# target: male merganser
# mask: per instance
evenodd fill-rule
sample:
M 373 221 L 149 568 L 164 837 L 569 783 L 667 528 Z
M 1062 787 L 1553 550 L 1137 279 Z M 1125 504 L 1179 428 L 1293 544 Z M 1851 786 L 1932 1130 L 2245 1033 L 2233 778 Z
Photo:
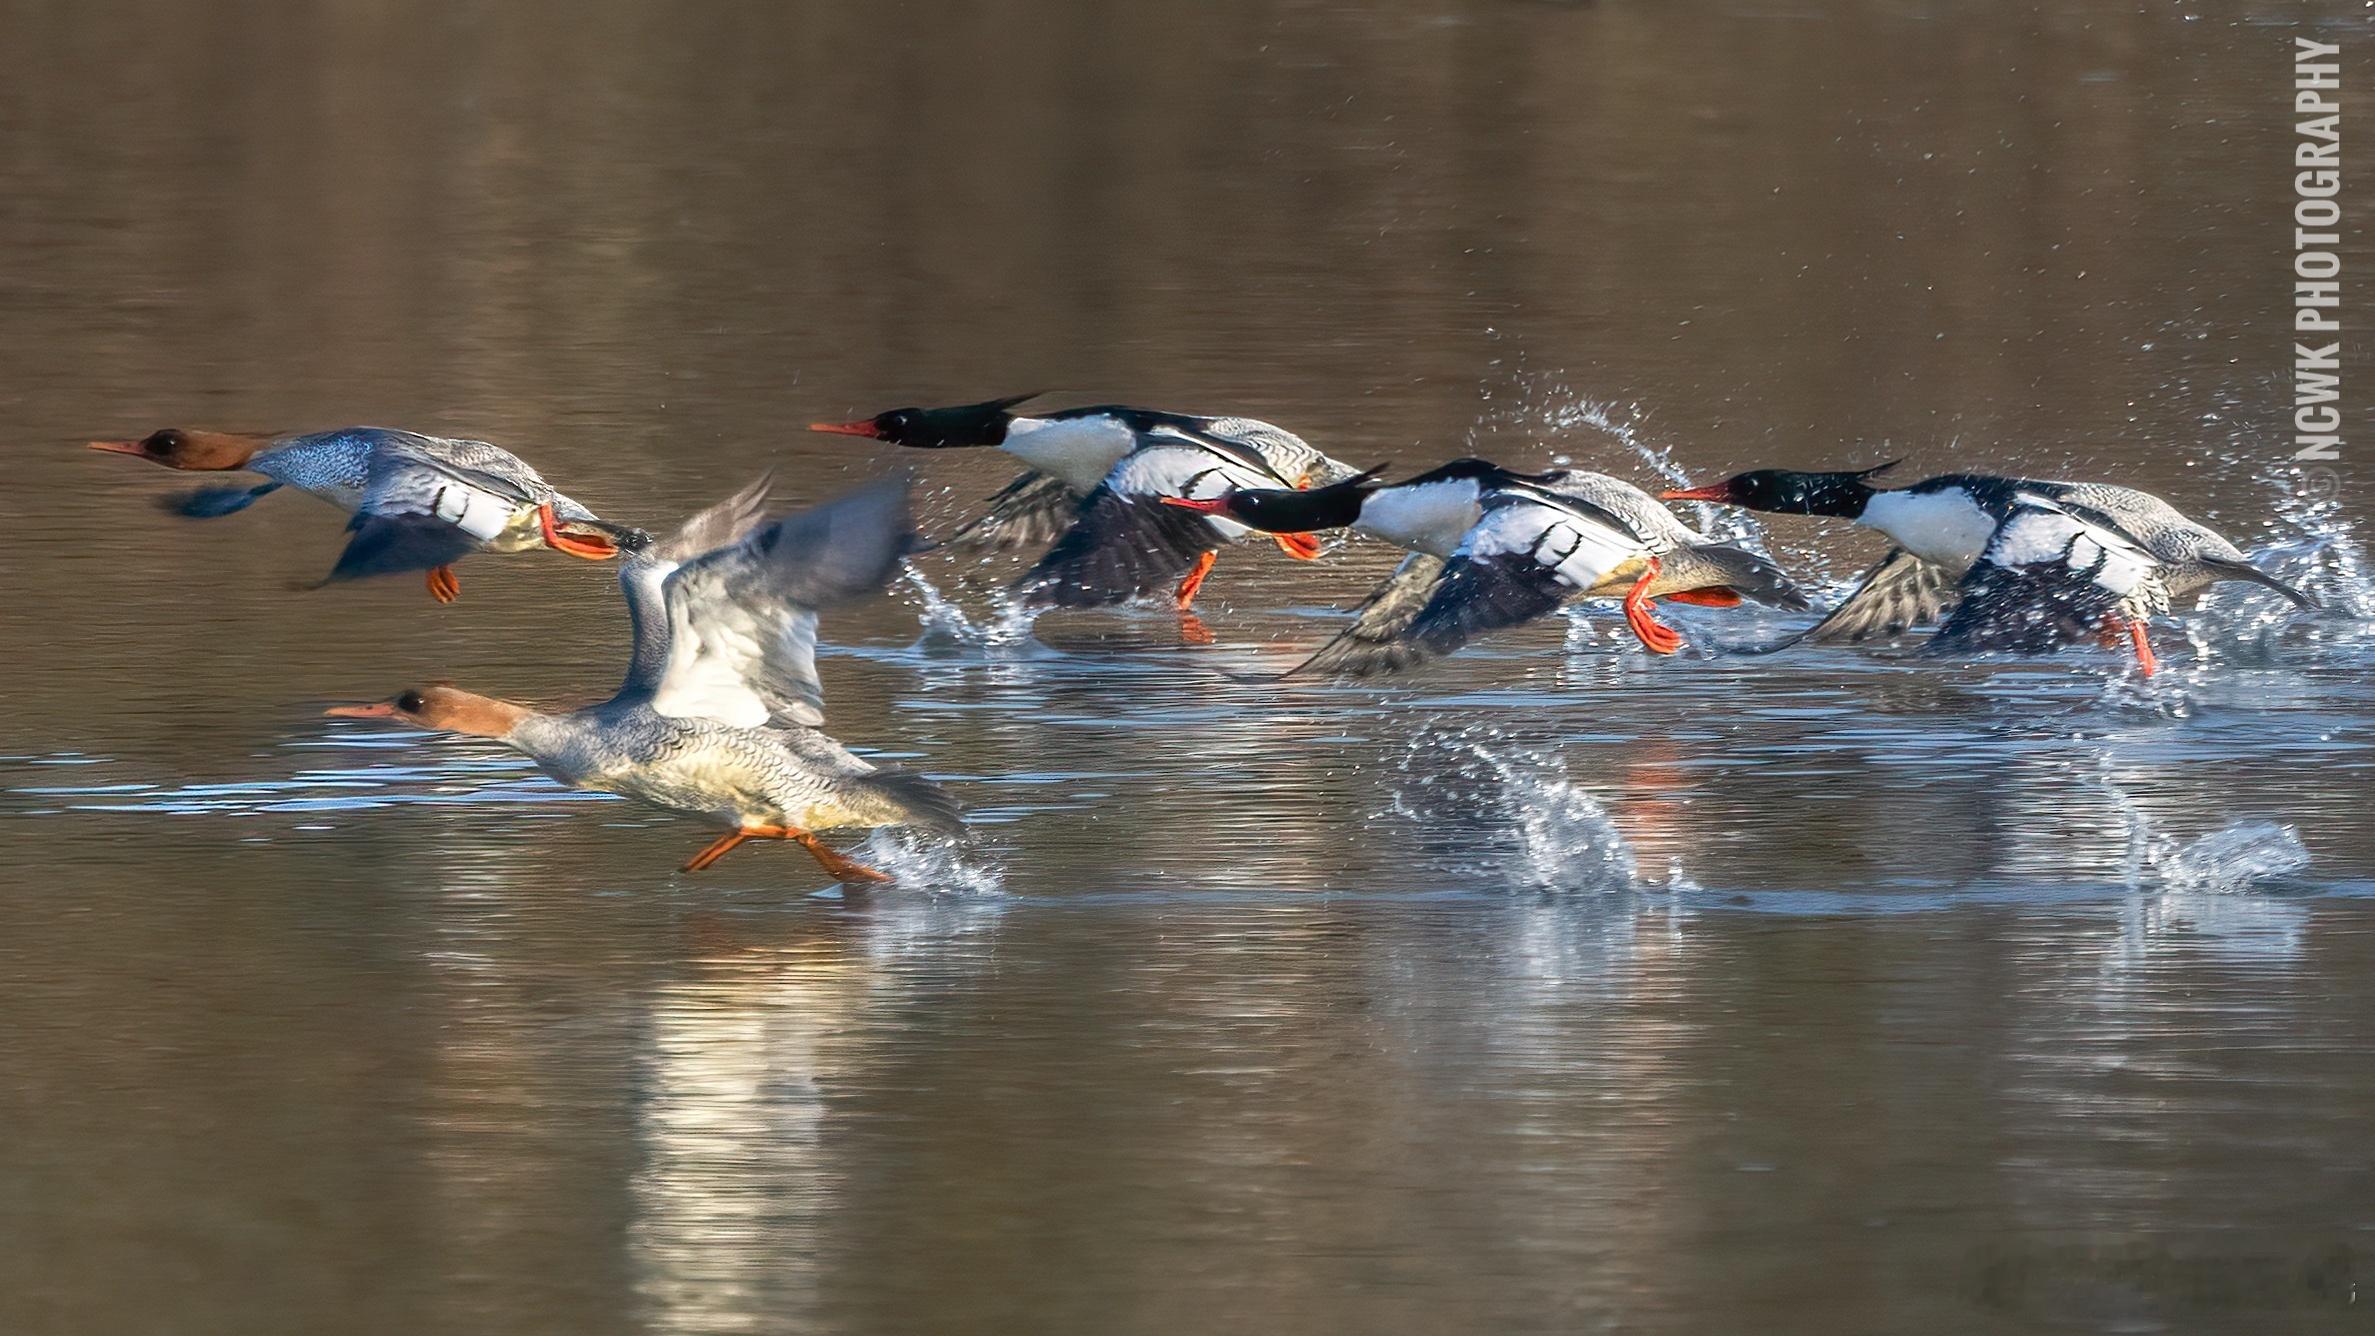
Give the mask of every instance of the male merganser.
M 1302 443 L 1290 433 L 1264 421 L 1230 416 L 1210 417 L 1121 405 L 1092 405 L 1039 414 L 1017 414 L 1015 406 L 1039 396 L 1037 392 L 971 404 L 938 408 L 906 407 L 850 422 L 812 424 L 809 430 L 865 437 L 909 447 L 931 449 L 996 447 L 1022 461 L 1029 470 L 989 499 L 982 514 L 960 526 L 941 546 L 1001 551 L 1050 545 L 1071 526 L 1079 505 L 1131 451 L 1146 443 L 1148 432 L 1170 429 L 1248 443 L 1275 438 Z
M 1282 429 L 1245 419 L 1218 419 L 1227 431 L 1169 423 L 1153 424 L 1140 433 L 1142 443 L 1119 462 L 1077 508 L 1072 526 L 1014 586 L 1027 608 L 1105 607 L 1158 591 L 1175 580 L 1174 601 L 1190 640 L 1208 638 L 1188 611 L 1224 545 L 1240 541 L 1252 530 L 1220 513 L 1189 514 L 1163 503 L 1221 496 L 1235 489 L 1299 488 L 1352 475 L 1354 471 Z M 1280 532 L 1269 535 L 1285 553 L 1299 560 L 1317 559 L 1321 544 L 1307 532 Z
M 1804 610 L 1807 600 L 1768 558 L 1696 533 L 1638 488 L 1606 475 L 1571 469 L 1524 475 L 1480 459 L 1461 459 L 1396 484 L 1374 482 L 1375 470 L 1313 490 L 1232 490 L 1208 498 L 1171 500 L 1173 506 L 1223 517 L 1262 531 L 1348 527 L 1390 541 L 1412 553 L 1358 610 L 1352 626 L 1297 668 L 1351 675 L 1393 671 L 1454 651 L 1478 635 L 1544 616 L 1571 598 L 1621 595 L 1627 624 L 1650 652 L 1670 655 L 1683 644 L 1680 634 L 1654 620 L 1654 599 L 1712 606 L 1737 606 L 1744 597 L 1787 609 Z
M 602 521 L 590 510 L 559 492 L 516 455 L 483 441 L 434 437 L 390 428 L 352 427 L 310 434 L 278 437 L 168 428 L 134 440 L 93 441 L 89 449 L 136 456 L 179 471 L 250 471 L 270 480 L 257 487 L 203 488 L 172 499 L 168 507 L 189 518 L 209 518 L 232 514 L 284 485 L 293 485 L 352 513 L 351 539 L 324 583 L 377 574 L 425 570 L 430 594 L 443 604 L 453 601 L 460 588 L 450 566 L 473 551 L 516 552 L 540 546 L 593 561 L 615 556 L 623 539 L 640 532 Z
M 1801 638 L 1854 640 L 1892 634 L 1947 615 L 1928 652 L 1994 648 L 2041 652 L 2069 641 L 2082 614 L 2093 632 L 2127 635 L 2147 676 L 2156 666 L 2145 623 L 2174 597 L 2226 579 L 2270 588 L 2301 607 L 2318 606 L 2308 595 L 2255 568 L 2232 542 L 2151 494 L 2123 486 L 1965 474 L 1940 475 L 1902 488 L 1875 488 L 1868 480 L 1891 465 L 1843 472 L 1750 471 L 1711 485 L 1667 491 L 1663 499 L 1733 504 L 1760 511 L 1842 517 L 1879 531 L 1896 543 L 1844 602 Z
M 726 828 L 682 869 L 700 871 L 747 839 L 792 839 L 842 882 L 889 880 L 822 845 L 814 832 L 835 827 L 909 825 L 947 834 L 962 828 L 959 808 L 944 790 L 918 775 L 877 769 L 820 731 L 822 694 L 814 659 L 817 611 L 879 590 L 903 558 L 912 539 L 905 482 L 880 482 L 816 508 L 759 524 L 768 485 L 763 481 L 689 521 L 670 541 L 631 551 L 619 572 L 635 639 L 627 678 L 609 702 L 552 714 L 443 686 L 415 688 L 381 703 L 331 708 L 329 716 L 396 720 L 423 728 L 497 739 L 530 756 L 545 773 L 571 787 L 618 793 Z

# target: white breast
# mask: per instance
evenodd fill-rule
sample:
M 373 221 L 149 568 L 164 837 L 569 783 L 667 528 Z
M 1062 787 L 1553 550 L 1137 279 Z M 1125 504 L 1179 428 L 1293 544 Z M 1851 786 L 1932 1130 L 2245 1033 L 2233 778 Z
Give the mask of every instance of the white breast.
M 1002 448 L 1035 470 L 1055 476 L 1082 493 L 1092 490 L 1137 443 L 1134 432 L 1111 417 L 1093 416 L 1055 420 L 1017 417 L 1010 421 Z
M 1885 491 L 1872 496 L 1859 522 L 1886 535 L 1910 553 L 1931 562 L 1960 571 L 1980 557 L 1996 528 L 1996 519 L 1959 490 L 1951 489 L 1928 493 Z
M 1478 484 L 1472 479 L 1451 479 L 1415 486 L 1390 487 L 1371 493 L 1364 500 L 1355 528 L 1409 550 L 1447 557 L 1458 547 L 1463 535 L 1479 521 Z

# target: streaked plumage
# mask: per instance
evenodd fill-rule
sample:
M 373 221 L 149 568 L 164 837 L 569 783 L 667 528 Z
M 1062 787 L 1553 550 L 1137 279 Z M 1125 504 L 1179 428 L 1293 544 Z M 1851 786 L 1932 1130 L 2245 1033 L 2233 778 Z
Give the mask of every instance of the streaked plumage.
M 905 483 L 880 483 L 810 510 L 762 524 L 764 482 L 695 517 L 674 537 L 628 559 L 619 574 L 635 635 L 627 678 L 610 701 L 566 713 L 542 713 L 437 687 L 408 692 L 383 705 L 332 711 L 358 717 L 386 717 L 500 738 L 563 784 L 621 794 L 716 825 L 729 833 L 687 866 L 697 871 L 745 837 L 796 839 L 839 878 L 880 879 L 817 843 L 814 832 L 837 827 L 904 824 L 947 833 L 961 826 L 958 808 L 942 789 L 917 776 L 879 770 L 821 732 L 822 692 L 814 661 L 817 612 L 880 589 L 912 541 Z
M 167 429 L 136 442 L 93 442 L 94 448 L 144 457 L 169 467 L 212 470 L 244 469 L 269 480 L 261 487 L 201 489 L 176 498 L 171 506 L 186 517 L 209 518 L 233 513 L 286 484 L 351 512 L 350 541 L 324 583 L 405 571 L 430 571 L 430 590 L 446 602 L 459 587 L 447 567 L 478 550 L 511 553 L 544 546 L 594 560 L 615 555 L 621 546 L 645 541 L 640 531 L 608 523 L 548 483 L 536 470 L 508 451 L 483 441 L 437 437 L 390 428 L 357 427 L 275 438 Z

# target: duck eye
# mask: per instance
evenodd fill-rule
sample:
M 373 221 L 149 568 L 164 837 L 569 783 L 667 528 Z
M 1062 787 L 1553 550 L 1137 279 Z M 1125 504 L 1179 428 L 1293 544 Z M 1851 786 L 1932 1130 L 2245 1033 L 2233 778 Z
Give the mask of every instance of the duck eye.
M 173 450 L 182 444 L 182 435 L 177 429 L 164 429 L 153 433 L 143 444 L 149 451 L 161 453 Z
M 406 713 L 418 713 L 424 708 L 425 702 L 423 696 L 417 691 L 406 691 L 396 701 L 397 708 Z

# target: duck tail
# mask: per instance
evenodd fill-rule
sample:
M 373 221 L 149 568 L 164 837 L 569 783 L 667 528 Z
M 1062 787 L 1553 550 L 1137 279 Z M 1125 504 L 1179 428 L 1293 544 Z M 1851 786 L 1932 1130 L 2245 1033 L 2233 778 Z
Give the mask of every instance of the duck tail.
M 2202 561 L 2219 579 L 2232 580 L 2256 584 L 2279 593 L 2300 608 L 2315 609 L 2321 606 L 2314 597 L 2277 578 L 2262 571 L 2247 561 L 2215 557 L 2203 557 Z
M 1730 544 L 1708 543 L 1695 547 L 1695 555 L 1718 572 L 1717 580 L 1711 581 L 1759 603 L 1792 611 L 1807 611 L 1812 605 L 1808 599 L 1773 561 L 1764 556 Z
M 861 776 L 857 783 L 888 811 L 886 823 L 909 826 L 943 836 L 959 835 L 964 829 L 963 810 L 956 800 L 945 788 L 920 774 L 898 770 L 884 770 Z

